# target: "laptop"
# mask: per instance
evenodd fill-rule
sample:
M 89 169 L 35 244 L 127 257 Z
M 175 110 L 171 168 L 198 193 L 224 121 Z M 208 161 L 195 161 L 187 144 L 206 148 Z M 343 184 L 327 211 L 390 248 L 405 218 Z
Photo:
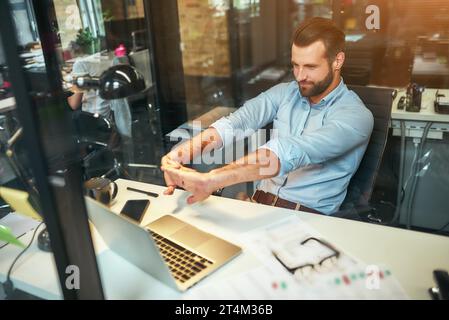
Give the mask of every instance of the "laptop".
M 145 272 L 167 285 L 180 291 L 184 291 L 241 253 L 241 248 L 225 240 L 201 230 L 171 215 L 165 215 L 144 227 L 138 225 L 126 217 L 115 214 L 102 204 L 86 196 L 86 205 L 89 218 L 110 249 Z

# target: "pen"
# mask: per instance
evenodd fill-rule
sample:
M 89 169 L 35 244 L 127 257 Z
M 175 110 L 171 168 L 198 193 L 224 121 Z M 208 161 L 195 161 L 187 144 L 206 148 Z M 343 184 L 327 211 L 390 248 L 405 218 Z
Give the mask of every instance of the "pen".
M 127 191 L 128 190 L 141 193 L 145 194 L 149 196 L 156 197 L 160 196 L 156 193 L 151 192 L 138 189 L 133 188 L 131 187 L 127 187 Z

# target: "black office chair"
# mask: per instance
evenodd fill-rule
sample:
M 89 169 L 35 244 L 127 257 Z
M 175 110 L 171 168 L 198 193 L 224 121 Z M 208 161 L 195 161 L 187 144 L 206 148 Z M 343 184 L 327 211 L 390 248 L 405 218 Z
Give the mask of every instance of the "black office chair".
M 373 209 L 370 202 L 376 179 L 381 163 L 387 140 L 393 100 L 396 94 L 396 90 L 392 89 L 360 86 L 348 86 L 348 88 L 356 93 L 372 113 L 374 118 L 374 128 L 368 146 L 357 171 L 352 178 L 348 186 L 346 196 L 338 212 L 332 216 L 358 220 L 362 220 L 372 222 L 381 222 L 372 212 Z
M 101 176 L 110 170 L 118 161 L 120 145 L 120 137 L 111 122 L 101 116 L 82 111 L 75 111 L 72 117 L 74 124 L 76 140 L 80 149 L 84 179 L 88 179 L 92 177 Z

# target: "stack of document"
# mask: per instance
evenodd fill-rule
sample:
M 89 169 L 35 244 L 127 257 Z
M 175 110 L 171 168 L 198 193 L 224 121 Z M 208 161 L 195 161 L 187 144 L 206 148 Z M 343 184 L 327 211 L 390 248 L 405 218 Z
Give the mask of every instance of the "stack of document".
M 211 281 L 200 283 L 185 295 L 184 299 L 254 299 L 258 300 L 277 299 L 409 299 L 390 270 L 385 265 L 368 265 L 350 256 L 327 242 L 315 230 L 308 226 L 297 217 L 291 217 L 271 227 L 249 233 L 242 242 L 246 244 L 245 250 L 255 256 L 259 262 L 258 266 L 245 272 L 226 278 L 221 281 Z

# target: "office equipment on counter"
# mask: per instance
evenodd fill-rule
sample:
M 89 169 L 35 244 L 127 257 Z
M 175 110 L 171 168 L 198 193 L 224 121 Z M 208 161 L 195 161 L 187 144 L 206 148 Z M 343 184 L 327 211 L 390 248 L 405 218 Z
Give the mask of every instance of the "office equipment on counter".
M 145 272 L 172 288 L 180 291 L 184 291 L 241 253 L 241 248 L 229 242 L 208 233 L 202 231 L 172 216 L 165 215 L 144 227 L 138 225 L 121 216 L 115 214 L 106 207 L 86 196 L 86 204 L 89 217 L 109 248 Z
M 408 102 L 406 100 L 407 97 L 405 96 L 401 96 L 398 103 L 397 108 L 399 110 L 404 110 L 406 105 L 407 105 Z
M 446 95 L 439 92 L 441 91 L 437 90 L 435 96 L 434 106 L 435 110 L 436 113 L 445 114 L 449 114 L 449 97 L 446 97 Z
M 405 110 L 409 112 L 418 112 L 421 110 L 422 96 L 423 91 L 424 93 L 425 87 L 421 86 L 415 83 L 413 83 L 408 86 L 406 96 Z

